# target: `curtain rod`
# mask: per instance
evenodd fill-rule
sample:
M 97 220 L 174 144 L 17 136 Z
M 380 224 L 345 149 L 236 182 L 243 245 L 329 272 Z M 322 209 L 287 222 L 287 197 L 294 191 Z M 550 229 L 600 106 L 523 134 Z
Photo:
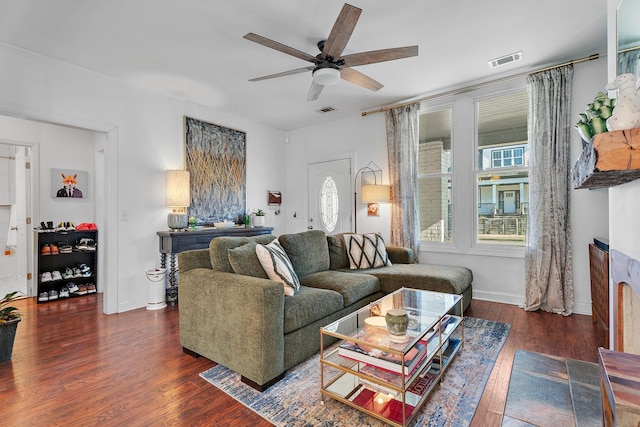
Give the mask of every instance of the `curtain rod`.
M 372 114 L 387 111 L 392 109 L 414 104 L 416 103 L 443 97 L 460 94 L 493 85 L 498 83 L 511 80 L 535 73 L 546 71 L 568 65 L 587 61 L 594 60 L 599 58 L 599 54 L 592 54 L 592 55 L 578 59 L 569 61 L 530 72 L 526 72 L 482 83 L 477 84 L 463 88 L 451 90 L 446 92 L 421 98 L 411 101 L 392 105 L 361 113 L 362 117 Z

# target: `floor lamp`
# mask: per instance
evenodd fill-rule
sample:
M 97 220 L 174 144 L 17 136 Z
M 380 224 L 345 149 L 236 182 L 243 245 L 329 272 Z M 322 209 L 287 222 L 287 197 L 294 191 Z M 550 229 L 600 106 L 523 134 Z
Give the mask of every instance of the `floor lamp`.
M 374 177 L 374 185 L 361 185 L 362 195 L 362 202 L 367 204 L 378 203 L 386 203 L 390 202 L 390 186 L 388 185 L 377 184 L 377 178 L 374 170 L 370 166 L 366 166 L 359 169 L 356 174 L 354 180 L 354 232 L 357 232 L 357 179 L 359 174 L 361 177 L 361 184 L 362 182 L 362 178 L 361 174 L 364 170 L 372 173 Z

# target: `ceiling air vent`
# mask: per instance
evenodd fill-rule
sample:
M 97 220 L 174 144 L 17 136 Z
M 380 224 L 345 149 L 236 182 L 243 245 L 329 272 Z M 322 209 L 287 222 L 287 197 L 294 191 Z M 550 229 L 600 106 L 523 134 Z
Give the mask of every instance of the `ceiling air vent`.
M 487 61 L 491 69 L 510 63 L 522 60 L 522 51 L 514 53 L 505 56 Z
M 316 110 L 320 113 L 328 113 L 336 110 L 334 108 L 330 106 L 327 106 L 322 108 L 318 110 Z

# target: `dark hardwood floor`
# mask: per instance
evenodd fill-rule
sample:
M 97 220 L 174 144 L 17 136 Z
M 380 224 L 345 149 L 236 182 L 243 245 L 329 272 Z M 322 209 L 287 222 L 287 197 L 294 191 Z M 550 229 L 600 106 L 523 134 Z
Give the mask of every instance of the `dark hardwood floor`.
M 111 315 L 103 315 L 101 294 L 88 296 L 39 304 L 32 298 L 20 300 L 16 304 L 25 315 L 18 328 L 12 361 L 0 363 L 0 424 L 8 426 L 18 425 L 39 426 L 88 426 L 92 425 L 123 426 L 268 426 L 272 425 L 200 378 L 198 374 L 215 364 L 204 358 L 195 359 L 183 353 L 179 342 L 178 311 L 175 306 L 153 312 L 142 309 Z M 472 424 L 479 426 L 500 426 L 515 349 L 521 349 L 594 362 L 597 358 L 597 347 L 604 345 L 604 332 L 591 322 L 590 316 L 576 315 L 566 317 L 542 312 L 528 313 L 514 306 L 474 300 L 467 315 L 512 324 L 511 332 L 489 380 Z

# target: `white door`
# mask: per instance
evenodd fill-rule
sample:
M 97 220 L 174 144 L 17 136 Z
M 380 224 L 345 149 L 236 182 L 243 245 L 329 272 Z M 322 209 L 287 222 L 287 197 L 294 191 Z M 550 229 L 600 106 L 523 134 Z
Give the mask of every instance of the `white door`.
M 26 168 L 28 157 L 26 153 L 27 148 L 0 143 L 0 160 L 3 176 L 0 181 L 10 180 L 12 189 L 10 198 L 0 203 L 0 262 L 0 297 L 10 292 L 19 291 L 26 295 L 29 295 L 27 276 L 27 265 L 31 258 L 27 238 L 27 226 L 26 219 L 29 208 L 30 186 L 30 170 Z
M 504 214 L 515 214 L 516 212 L 516 198 L 515 191 L 505 191 L 504 194 Z
M 351 189 L 350 185 L 351 177 L 351 159 L 346 159 L 308 164 L 308 180 L 309 210 L 308 229 L 319 229 L 328 234 L 334 234 L 351 231 Z

